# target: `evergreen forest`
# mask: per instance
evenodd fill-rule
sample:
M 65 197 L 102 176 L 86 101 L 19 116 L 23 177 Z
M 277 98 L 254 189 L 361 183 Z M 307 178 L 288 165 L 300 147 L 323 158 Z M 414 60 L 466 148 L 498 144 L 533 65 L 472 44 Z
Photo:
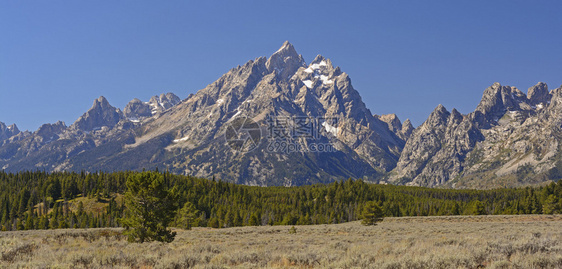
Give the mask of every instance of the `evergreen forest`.
M 122 227 L 121 219 L 129 213 L 124 201 L 127 190 L 127 179 L 139 173 L 160 173 L 164 178 L 164 184 L 174 195 L 174 208 L 171 224 L 176 227 L 187 228 L 200 226 L 218 228 L 241 226 L 333 224 L 360 220 L 363 207 L 371 201 L 381 206 L 385 217 L 501 214 L 557 214 L 562 210 L 562 181 L 553 182 L 545 186 L 486 190 L 461 190 L 373 184 L 358 180 L 348 179 L 324 185 L 313 185 L 294 187 L 263 187 L 240 185 L 219 180 L 172 174 L 168 172 L 100 172 L 92 173 L 27 171 L 18 173 L 0 172 L 0 226 L 3 231 L 41 229 Z

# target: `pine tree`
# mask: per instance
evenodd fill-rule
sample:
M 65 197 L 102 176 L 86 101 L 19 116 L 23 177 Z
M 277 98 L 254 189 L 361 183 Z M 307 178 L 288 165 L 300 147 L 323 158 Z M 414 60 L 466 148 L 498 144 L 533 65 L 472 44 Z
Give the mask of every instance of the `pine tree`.
M 234 222 L 234 215 L 230 209 L 229 209 L 226 214 L 224 218 L 224 226 L 227 227 L 232 227 Z
M 27 206 L 31 195 L 30 194 L 29 190 L 25 189 L 20 192 L 19 211 L 19 216 L 22 216 L 25 211 L 27 210 L 28 206 Z
M 460 215 L 460 208 L 458 202 L 453 202 L 453 206 L 451 210 L 451 215 Z
M 363 225 L 376 225 L 377 222 L 379 222 L 383 220 L 383 210 L 378 203 L 377 203 L 373 201 L 368 201 L 365 205 L 363 209 L 362 216 L 363 219 L 362 222 Z
M 154 241 L 169 242 L 173 241 L 176 233 L 171 231 L 167 228 L 174 215 L 175 207 L 173 194 L 165 187 L 163 175 L 153 172 L 142 172 L 128 177 L 126 184 L 128 190 L 125 194 L 125 200 L 129 214 L 120 221 L 126 229 L 125 233 L 128 237 L 130 242 L 137 242 Z
M 198 213 L 199 212 L 191 202 L 186 202 L 184 205 L 178 212 L 177 218 L 178 218 L 177 222 L 177 226 L 185 229 L 190 230 L 191 229 L 194 222 Z
M 0 225 L 3 231 L 7 230 L 10 222 L 9 215 L 9 214 L 6 209 L 2 214 L 2 218 L 0 222 Z
M 219 228 L 220 224 L 218 218 L 216 217 L 214 217 L 210 219 L 208 223 L 208 227 L 217 228 Z
M 84 213 L 84 205 L 82 201 L 80 201 L 78 205 L 77 211 L 77 215 L 80 216 Z
M 47 189 L 47 193 L 52 197 L 53 201 L 54 201 L 58 200 L 61 196 L 61 187 L 62 189 L 60 182 L 58 178 L 55 178 L 53 182 L 51 184 Z
M 88 228 L 96 228 L 96 221 L 94 216 L 93 213 L 91 213 L 88 221 Z
M 241 218 L 239 210 L 236 210 L 234 214 L 234 219 L 233 226 L 237 227 L 238 226 L 242 226 L 242 218 Z
M 47 217 L 48 216 L 42 216 L 40 219 L 39 223 L 37 228 L 40 229 L 49 229 L 49 221 Z
M 34 214 L 33 207 L 30 207 L 27 213 L 27 218 L 25 224 L 25 230 L 31 230 L 35 229 L 34 220 Z
M 481 201 L 476 200 L 473 205 L 472 210 L 472 214 L 475 215 L 485 215 L 486 213 L 484 205 L 480 202 Z
M 260 225 L 258 217 L 256 214 L 257 213 L 252 213 L 249 219 L 248 225 L 253 226 L 258 226 Z
M 25 228 L 21 220 L 19 219 L 17 219 L 16 225 L 16 229 L 19 230 L 24 230 Z
M 552 194 L 548 196 L 543 205 L 543 213 L 546 214 L 554 214 L 558 213 L 558 198 L 554 195 Z

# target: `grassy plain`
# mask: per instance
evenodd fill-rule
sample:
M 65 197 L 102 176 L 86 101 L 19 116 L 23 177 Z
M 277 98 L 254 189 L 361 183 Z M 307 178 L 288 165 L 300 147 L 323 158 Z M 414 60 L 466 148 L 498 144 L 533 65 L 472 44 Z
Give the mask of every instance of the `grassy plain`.
M 118 229 L 79 229 L 36 231 L 0 232 L 0 267 L 39 268 L 351 268 L 562 268 L 562 215 L 522 215 L 518 216 L 471 216 L 387 218 L 376 226 L 363 226 L 358 222 L 330 225 L 296 226 L 296 233 L 290 233 L 290 226 L 241 227 L 224 229 L 196 228 L 192 230 L 177 230 L 176 240 L 169 244 L 157 243 L 129 244 Z

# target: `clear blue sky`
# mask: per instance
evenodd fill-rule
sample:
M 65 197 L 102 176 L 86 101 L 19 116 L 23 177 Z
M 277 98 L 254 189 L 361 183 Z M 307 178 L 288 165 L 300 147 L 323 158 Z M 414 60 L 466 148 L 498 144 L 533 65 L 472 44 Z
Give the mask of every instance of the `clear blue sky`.
M 122 108 L 134 97 L 147 101 L 150 96 L 170 91 L 184 98 L 211 83 L 230 69 L 260 56 L 270 56 L 288 39 L 309 63 L 318 54 L 324 55 L 350 75 L 353 84 L 371 111 L 376 114 L 395 113 L 403 120 L 410 117 L 415 125 L 421 124 L 439 103 L 464 113 L 470 113 L 479 102 L 483 90 L 494 82 L 515 86 L 524 91 L 539 81 L 545 81 L 551 90 L 562 84 L 562 22 L 560 15 L 562 4 L 557 1 L 356 1 L 216 1 L 49 1 L 1 1 L 0 9 L 0 122 L 15 123 L 22 129 L 36 130 L 41 124 L 64 120 L 68 126 L 90 107 L 94 99 L 103 94 L 112 105 Z

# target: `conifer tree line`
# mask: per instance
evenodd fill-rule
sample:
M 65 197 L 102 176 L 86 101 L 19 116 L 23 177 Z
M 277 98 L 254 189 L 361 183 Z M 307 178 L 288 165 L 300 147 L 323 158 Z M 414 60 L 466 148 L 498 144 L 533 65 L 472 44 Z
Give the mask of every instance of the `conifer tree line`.
M 358 180 L 350 179 L 329 184 L 294 187 L 260 187 L 240 185 L 226 182 L 172 174 L 164 172 L 164 183 L 174 194 L 174 209 L 171 223 L 173 227 L 188 228 L 199 226 L 219 228 L 239 226 L 331 224 L 360 220 L 365 205 L 372 200 L 382 207 L 384 216 L 426 216 L 492 214 L 551 214 L 562 213 L 562 180 L 543 187 L 512 188 L 488 190 L 458 190 L 371 184 Z M 129 214 L 123 195 L 127 190 L 126 179 L 141 172 L 88 173 L 31 171 L 16 173 L 8 173 L 1 171 L 0 176 L 0 226 L 3 231 L 35 229 L 122 227 L 120 219 Z

